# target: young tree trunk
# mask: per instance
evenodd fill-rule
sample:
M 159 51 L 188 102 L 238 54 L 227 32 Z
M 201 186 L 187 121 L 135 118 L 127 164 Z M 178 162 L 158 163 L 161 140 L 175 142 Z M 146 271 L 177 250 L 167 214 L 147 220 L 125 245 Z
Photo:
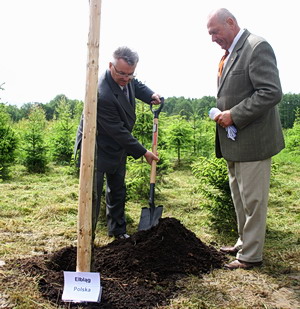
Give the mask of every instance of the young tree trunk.
M 78 211 L 77 250 L 77 271 L 82 272 L 89 272 L 91 267 L 92 237 L 92 191 L 93 185 L 94 163 L 95 142 L 96 130 L 97 93 L 98 75 L 99 48 L 100 30 L 101 0 L 90 0 L 90 19 L 88 41 L 88 56 L 87 63 L 86 86 L 86 91 L 84 109 L 84 119 L 81 156 L 80 175 L 80 186 Z

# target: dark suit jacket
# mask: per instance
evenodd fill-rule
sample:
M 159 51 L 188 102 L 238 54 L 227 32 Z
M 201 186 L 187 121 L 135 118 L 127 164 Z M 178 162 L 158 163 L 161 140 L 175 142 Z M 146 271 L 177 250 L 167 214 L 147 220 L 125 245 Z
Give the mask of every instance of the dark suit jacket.
M 129 102 L 120 87 L 112 78 L 109 69 L 99 79 L 97 103 L 97 126 L 96 145 L 97 165 L 98 171 L 113 173 L 117 168 L 121 162 L 124 162 L 124 157 L 130 155 L 136 159 L 140 157 L 146 153 L 146 149 L 139 142 L 131 133 L 133 129 L 136 120 L 135 107 L 135 98 L 143 101 L 147 103 L 151 103 L 151 97 L 154 92 L 146 86 L 135 79 L 131 80 L 128 86 L 130 98 Z M 82 131 L 82 120 L 78 130 L 75 147 L 77 150 L 80 146 Z
M 284 146 L 284 142 L 278 109 L 276 105 L 280 102 L 282 95 L 281 85 L 275 57 L 272 47 L 264 39 L 252 34 L 247 30 L 245 30 L 229 57 L 219 81 L 217 99 L 217 106 L 221 111 L 230 110 L 234 124 L 237 128 L 237 137 L 235 141 L 227 138 L 225 129 L 217 124 L 216 145 L 216 155 L 230 161 L 257 161 L 266 159 L 278 153 Z

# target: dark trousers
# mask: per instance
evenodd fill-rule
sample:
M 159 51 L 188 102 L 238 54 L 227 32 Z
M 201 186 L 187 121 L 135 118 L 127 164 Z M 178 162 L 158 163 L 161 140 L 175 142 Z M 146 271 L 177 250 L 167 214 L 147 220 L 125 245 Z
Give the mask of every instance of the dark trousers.
M 117 169 L 114 173 L 106 173 L 98 171 L 98 169 L 95 169 L 94 180 L 93 199 L 92 222 L 92 230 L 93 240 L 95 237 L 95 233 L 98 219 L 100 211 L 101 195 L 103 190 L 104 178 L 104 174 L 106 178 L 106 215 L 108 231 L 108 235 L 111 236 L 126 233 L 125 205 L 126 189 L 125 183 L 126 165 L 126 156 L 122 161 Z

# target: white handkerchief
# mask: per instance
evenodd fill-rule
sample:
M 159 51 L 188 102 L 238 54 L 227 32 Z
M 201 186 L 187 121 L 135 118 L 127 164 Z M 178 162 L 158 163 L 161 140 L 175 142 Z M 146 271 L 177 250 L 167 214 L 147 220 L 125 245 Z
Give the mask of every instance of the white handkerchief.
M 230 127 L 225 128 L 227 132 L 227 137 L 235 141 L 236 136 L 237 134 L 237 130 L 235 126 L 234 125 L 228 126 Z M 211 108 L 210 112 L 209 110 L 209 115 L 210 119 L 214 120 L 217 115 L 221 113 L 221 111 L 217 108 Z
M 221 113 L 221 111 L 217 108 L 211 108 L 210 112 L 209 110 L 209 115 L 210 119 L 214 120 L 214 119 L 217 115 Z
M 226 128 L 227 133 L 227 137 L 233 140 L 234 141 L 236 136 L 237 130 L 235 126 L 233 125 L 230 126 Z

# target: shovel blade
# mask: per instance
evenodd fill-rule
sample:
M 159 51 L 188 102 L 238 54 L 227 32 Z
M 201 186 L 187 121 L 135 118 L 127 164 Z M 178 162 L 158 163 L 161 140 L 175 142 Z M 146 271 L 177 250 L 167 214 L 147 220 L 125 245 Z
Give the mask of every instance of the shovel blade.
M 158 206 L 156 207 L 152 207 L 148 208 L 146 207 L 142 208 L 140 220 L 138 228 L 138 231 L 144 230 L 148 230 L 154 226 L 156 226 L 158 223 L 160 218 L 161 218 L 163 210 L 163 206 Z

